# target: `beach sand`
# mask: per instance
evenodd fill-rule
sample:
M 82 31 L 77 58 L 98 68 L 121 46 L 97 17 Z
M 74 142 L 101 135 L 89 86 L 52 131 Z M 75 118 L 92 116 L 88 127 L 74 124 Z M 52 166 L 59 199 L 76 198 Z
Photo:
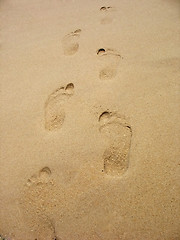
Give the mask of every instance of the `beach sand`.
M 0 236 L 12 240 L 180 240 L 180 94 L 179 82 L 180 76 L 180 1 L 170 0 L 131 0 L 102 0 L 98 1 L 90 0 L 0 0 L 0 26 L 1 36 L 0 41 L 1 63 L 1 132 L 0 203 Z

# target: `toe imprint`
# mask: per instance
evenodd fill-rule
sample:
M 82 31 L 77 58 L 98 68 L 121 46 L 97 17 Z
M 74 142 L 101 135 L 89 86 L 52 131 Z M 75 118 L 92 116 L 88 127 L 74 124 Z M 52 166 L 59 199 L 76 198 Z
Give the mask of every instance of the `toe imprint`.
M 103 155 L 104 168 L 104 172 L 109 175 L 121 175 L 127 171 L 129 166 L 129 156 L 130 148 L 131 144 L 132 130 L 126 119 L 118 114 L 106 111 L 107 112 L 102 113 L 99 118 L 100 127 L 99 129 L 103 136 L 107 139 L 108 143 L 108 146 Z
M 62 41 L 62 45 L 63 49 L 65 55 L 73 55 L 78 51 L 79 47 L 79 39 L 81 31 L 81 29 L 78 29 L 73 32 L 72 32 L 64 37 Z
M 73 83 L 69 83 L 66 87 L 61 87 L 57 89 L 52 93 L 49 96 L 46 102 L 45 103 L 45 129 L 51 131 L 60 129 L 63 124 L 65 117 L 65 111 L 63 106 L 64 102 L 65 101 L 69 99 L 74 93 L 74 85 Z
M 51 173 L 51 172 L 50 168 L 46 167 L 44 167 L 44 168 L 40 170 L 39 174 L 39 178 L 41 182 L 43 182 L 47 183 L 49 180 Z

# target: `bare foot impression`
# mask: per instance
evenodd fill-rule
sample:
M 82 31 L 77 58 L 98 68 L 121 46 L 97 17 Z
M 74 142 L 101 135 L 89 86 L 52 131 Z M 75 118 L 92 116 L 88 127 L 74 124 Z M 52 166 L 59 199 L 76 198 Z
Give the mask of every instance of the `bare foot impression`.
M 50 179 L 51 173 L 51 171 L 49 167 L 45 167 L 43 168 L 37 173 L 31 176 L 27 181 L 27 186 L 37 185 L 41 183 L 48 183 Z
M 63 38 L 62 43 L 63 50 L 65 55 L 73 55 L 78 51 L 79 47 L 79 41 L 81 30 L 82 29 L 79 29 L 75 30 L 75 31 L 68 34 Z
M 107 49 L 101 48 L 97 50 L 97 55 L 101 61 L 102 65 L 101 69 L 99 73 L 99 78 L 102 80 L 108 80 L 114 78 L 116 76 L 118 67 L 119 64 L 121 59 L 123 59 L 119 53 L 112 49 Z
M 104 112 L 100 115 L 99 120 L 100 127 L 99 129 L 103 136 L 107 139 L 108 143 L 108 146 L 103 155 L 104 167 L 103 171 L 107 174 L 110 175 L 121 175 L 127 171 L 129 166 L 129 156 L 130 148 L 131 144 L 132 130 L 125 117 L 121 116 L 117 113 L 114 113 L 107 111 L 105 112 Z
M 113 20 L 113 14 L 115 9 L 112 7 L 110 6 L 106 7 L 104 6 L 100 8 L 101 18 L 101 24 L 108 24 L 112 22 Z
M 67 101 L 74 93 L 74 84 L 72 83 L 70 83 L 65 86 L 67 87 L 61 87 L 57 89 L 52 93 L 49 96 L 46 102 L 45 103 L 45 129 L 51 131 L 60 129 L 64 121 L 65 117 L 65 111 L 63 106 L 66 100 Z
M 44 167 L 30 177 L 26 182 L 22 197 L 20 201 L 20 205 L 23 211 L 26 223 L 30 227 L 35 234 L 33 235 L 37 237 L 32 239 L 56 239 L 56 233 L 54 224 L 51 218 L 51 214 L 53 210 L 57 203 L 54 193 L 55 188 L 54 181 L 52 177 L 52 173 L 50 168 L 48 166 L 44 166 Z

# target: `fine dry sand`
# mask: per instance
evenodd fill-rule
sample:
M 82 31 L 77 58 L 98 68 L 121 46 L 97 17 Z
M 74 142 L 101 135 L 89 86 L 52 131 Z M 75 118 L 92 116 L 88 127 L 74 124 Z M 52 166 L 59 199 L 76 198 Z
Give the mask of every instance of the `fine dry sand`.
M 1 63 L 1 151 L 0 174 L 0 238 L 15 240 L 180 240 L 180 94 L 179 90 L 180 68 L 180 1 L 172 0 L 47 0 L 0 0 L 0 26 L 1 36 L 0 41 Z

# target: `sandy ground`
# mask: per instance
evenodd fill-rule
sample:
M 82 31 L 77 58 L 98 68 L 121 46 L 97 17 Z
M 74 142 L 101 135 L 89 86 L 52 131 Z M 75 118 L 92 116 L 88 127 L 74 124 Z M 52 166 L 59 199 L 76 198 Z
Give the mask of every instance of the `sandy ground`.
M 79 0 L 0 0 L 1 17 L 0 21 L 1 37 L 0 43 L 1 61 L 1 125 L 0 210 L 0 233 L 3 238 L 19 240 L 180 240 L 180 234 L 180 118 L 180 94 L 179 90 L 180 68 L 180 1 L 170 0 L 113 0 L 109 1 Z

